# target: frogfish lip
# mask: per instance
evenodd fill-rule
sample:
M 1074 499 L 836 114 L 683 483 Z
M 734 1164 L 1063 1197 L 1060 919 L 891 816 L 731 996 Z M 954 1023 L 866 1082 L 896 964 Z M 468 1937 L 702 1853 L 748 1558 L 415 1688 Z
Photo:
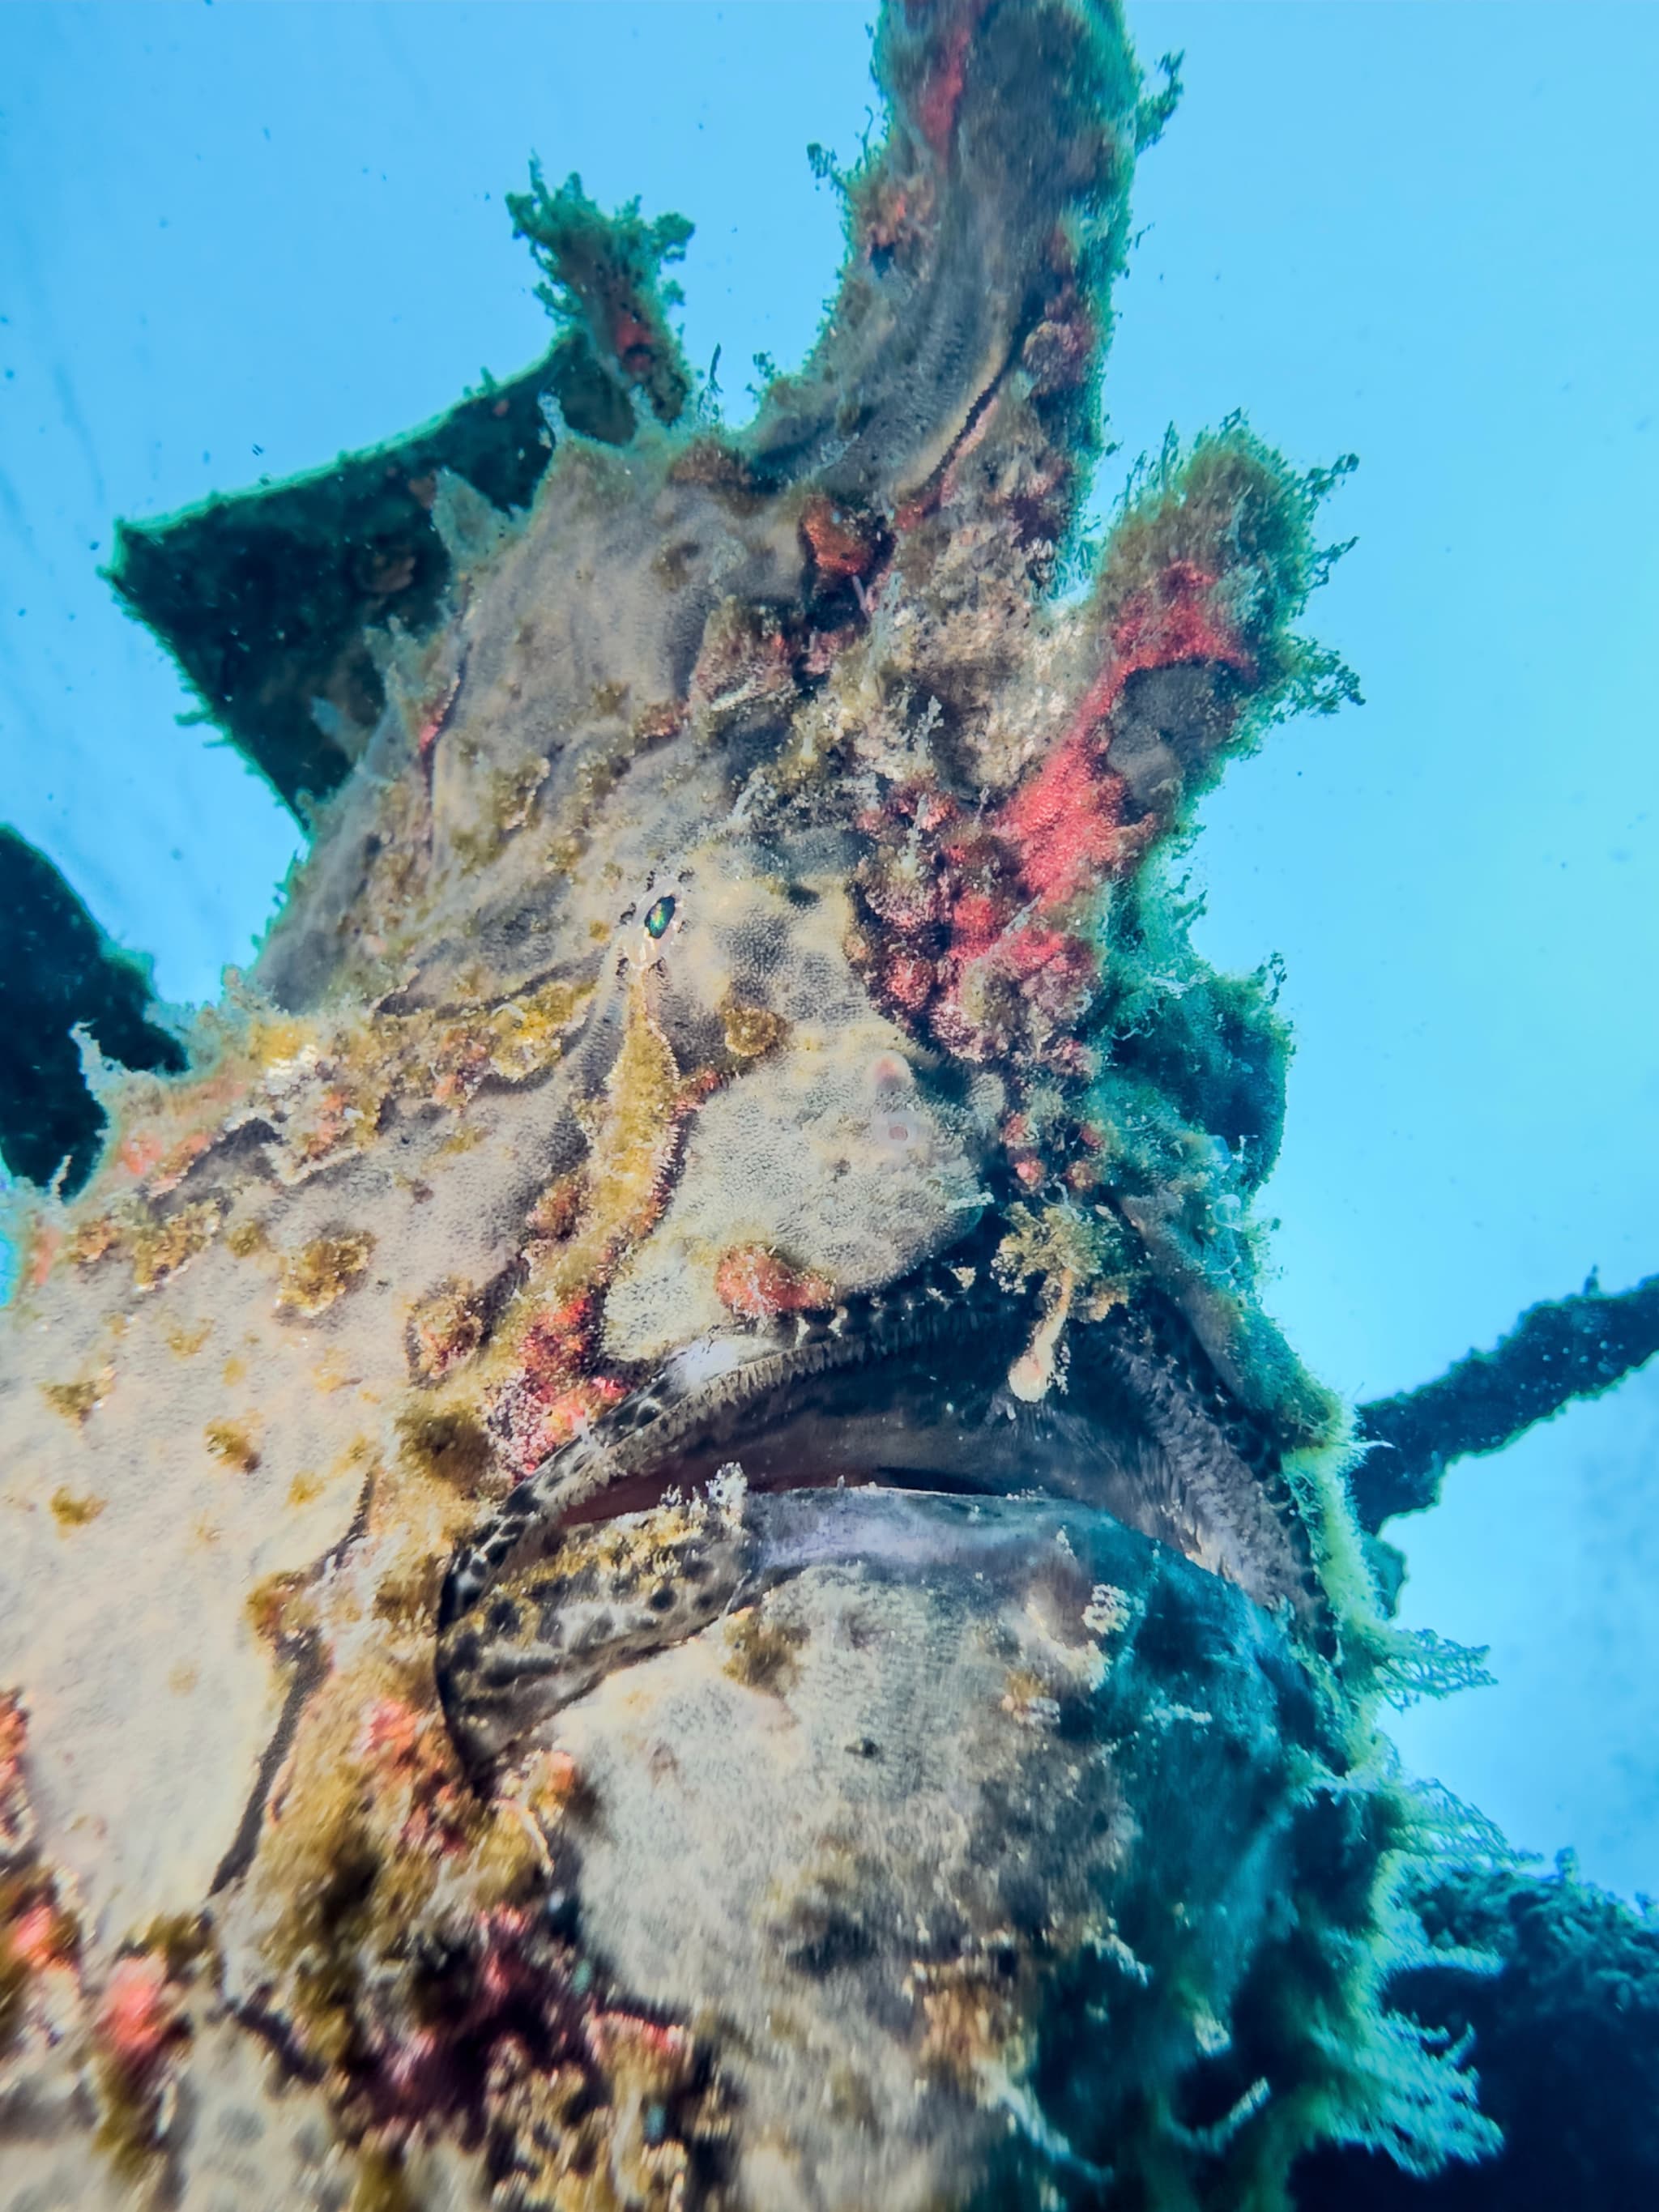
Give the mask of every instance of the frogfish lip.
M 1263 1607 L 1313 1620 L 1322 1604 L 1303 1525 L 1267 1434 L 1230 1400 L 1176 1313 L 1147 1302 L 1078 1330 L 1065 1391 L 1030 1406 L 1010 1393 L 1005 1378 L 1031 1325 L 1029 1310 L 945 1267 L 778 1336 L 709 1338 L 678 1354 L 659 1376 L 510 1493 L 491 1523 L 453 1561 L 441 1605 L 438 1678 L 451 1730 L 470 1765 L 495 1765 L 531 1727 L 614 1670 L 686 1637 L 810 1564 L 862 1556 L 890 1574 L 925 1576 L 930 1556 L 960 1558 L 964 1510 L 994 1498 L 1000 1542 L 1019 1526 L 1021 1500 L 1050 1518 L 1057 1502 L 1100 1511 L 1238 1587 Z M 906 1508 L 877 1506 L 877 1492 L 907 1492 Z

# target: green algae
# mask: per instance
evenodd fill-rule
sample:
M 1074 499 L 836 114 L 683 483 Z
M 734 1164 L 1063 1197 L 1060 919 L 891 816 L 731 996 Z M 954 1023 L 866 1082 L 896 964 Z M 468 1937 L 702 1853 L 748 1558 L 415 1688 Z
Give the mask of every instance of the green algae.
M 670 426 L 680 418 L 690 393 L 691 383 L 666 315 L 682 298 L 678 284 L 662 280 L 661 270 L 682 260 L 694 227 L 682 216 L 670 213 L 648 222 L 641 217 L 637 198 L 612 216 L 604 215 L 585 194 L 578 175 L 551 192 L 533 162 L 530 191 L 507 196 L 516 231 L 528 240 L 544 276 L 537 295 L 566 331 L 550 356 L 553 386 L 568 424 L 580 434 L 610 445 L 626 445 L 635 428 L 630 392 L 638 390 L 659 422 Z

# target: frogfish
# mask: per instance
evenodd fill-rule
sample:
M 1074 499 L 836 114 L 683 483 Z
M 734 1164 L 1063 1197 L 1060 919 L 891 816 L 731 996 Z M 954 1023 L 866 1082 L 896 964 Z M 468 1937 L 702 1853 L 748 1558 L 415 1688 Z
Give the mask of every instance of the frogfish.
M 1182 864 L 1200 796 L 1288 712 L 1332 710 L 1352 679 L 1296 628 L 1324 564 L 1316 514 L 1343 467 L 1296 470 L 1237 418 L 1142 465 L 1100 546 L 1082 526 L 1134 164 L 1174 103 L 1097 0 L 890 0 L 876 42 L 886 136 L 845 176 L 846 264 L 811 355 L 730 430 L 672 326 L 683 222 L 600 213 L 574 180 L 513 200 L 556 325 L 544 360 L 421 431 L 304 479 L 122 531 L 112 580 L 312 834 L 257 961 L 148 1073 L 88 1056 L 108 1134 L 91 1176 L 19 1210 L 20 1285 L 0 1326 L 0 2201 L 13 2205 L 778 2212 L 1283 2205 L 1310 2146 L 1364 2143 L 1419 2173 L 1491 2147 L 1467 2057 L 1388 2007 L 1388 1976 L 1419 1942 L 1405 1885 L 1449 1816 L 1399 1778 L 1376 1722 L 1381 1701 L 1432 1662 L 1390 1622 L 1347 1491 L 1352 1424 L 1264 1314 L 1252 1199 L 1279 1148 L 1288 1041 L 1268 975 L 1220 975 L 1194 951 Z

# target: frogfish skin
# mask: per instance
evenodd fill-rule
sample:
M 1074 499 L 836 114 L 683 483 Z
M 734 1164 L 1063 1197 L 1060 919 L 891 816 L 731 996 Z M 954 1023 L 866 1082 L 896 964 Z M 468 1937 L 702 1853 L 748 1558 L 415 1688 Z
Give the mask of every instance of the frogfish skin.
M 1314 516 L 1340 469 L 1297 472 L 1237 420 L 1144 466 L 1097 554 L 1078 537 L 1134 162 L 1174 102 L 1141 79 L 1115 7 L 1085 0 L 891 0 L 876 46 L 888 134 L 845 179 L 848 261 L 812 355 L 731 433 L 678 355 L 662 273 L 689 232 L 536 183 L 513 210 L 541 262 L 558 335 L 532 382 L 337 472 L 124 534 L 115 583 L 170 638 L 243 748 L 313 819 L 312 847 L 253 969 L 193 1025 L 184 1072 L 100 1075 L 109 1139 L 84 1190 L 30 1201 L 21 1285 L 0 1329 L 0 2203 L 763 2212 L 1282 2205 L 1309 2145 L 1361 2142 L 1420 2172 L 1491 2147 L 1468 2070 L 1385 2007 L 1388 1969 L 1410 1940 L 1400 1871 L 1434 1845 L 1433 1814 L 1393 1776 L 1372 1717 L 1401 1661 L 1345 1494 L 1345 1411 L 1302 1370 L 1258 1304 L 1250 1201 L 1279 1146 L 1286 1041 L 1266 978 L 1217 975 L 1193 951 L 1172 861 L 1213 778 L 1291 709 L 1330 710 L 1351 679 L 1294 629 L 1320 568 Z

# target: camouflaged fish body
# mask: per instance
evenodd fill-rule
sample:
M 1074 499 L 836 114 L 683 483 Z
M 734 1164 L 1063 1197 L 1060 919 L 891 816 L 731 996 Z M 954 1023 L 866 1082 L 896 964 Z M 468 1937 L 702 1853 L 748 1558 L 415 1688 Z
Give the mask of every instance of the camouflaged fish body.
M 295 802 L 332 748 L 331 794 L 252 978 L 198 1026 L 185 1075 L 108 1082 L 108 1157 L 72 1206 L 41 1197 L 0 1348 L 9 1517 L 0 1559 L 0 2205 L 168 2203 L 495 2205 L 503 2212 L 868 2212 L 1280 2203 L 1303 2146 L 1336 2136 L 1383 2145 L 1422 2168 L 1488 2146 L 1467 2075 L 1380 2005 L 1399 1926 L 1392 1872 L 1421 1832 L 1370 1720 L 1396 1657 L 1342 1489 L 1345 1421 L 1261 1310 L 1250 1204 L 1279 1144 L 1287 1039 L 1267 977 L 1218 976 L 1195 955 L 1172 865 L 1222 764 L 1294 705 L 1334 706 L 1344 678 L 1292 629 L 1321 568 L 1313 516 L 1340 470 L 1297 473 L 1237 421 L 1138 472 L 1084 591 L 1068 597 L 1133 162 L 1173 104 L 1142 85 L 1116 8 L 1091 0 L 892 0 L 877 42 L 890 131 L 843 187 L 848 263 L 812 356 L 730 433 L 679 360 L 658 276 L 686 229 L 542 185 L 514 203 L 559 323 L 538 383 L 311 480 L 128 534 L 118 580 L 222 706 L 232 735 Z

